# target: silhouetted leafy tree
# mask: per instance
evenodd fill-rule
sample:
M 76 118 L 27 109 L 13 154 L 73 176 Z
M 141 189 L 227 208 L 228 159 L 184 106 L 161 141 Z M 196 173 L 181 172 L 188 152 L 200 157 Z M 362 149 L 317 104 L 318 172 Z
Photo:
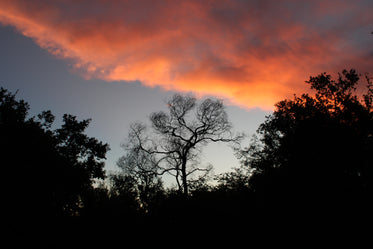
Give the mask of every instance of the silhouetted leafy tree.
M 245 167 L 242 167 L 238 168 L 234 168 L 233 171 L 229 172 L 223 173 L 217 176 L 216 179 L 218 183 L 216 187 L 215 188 L 229 192 L 230 191 L 236 191 L 249 190 L 250 188 L 249 182 L 252 174 L 253 169 L 251 168 Z
M 127 175 L 121 174 L 114 174 L 110 176 L 110 187 L 111 215 L 124 217 L 133 215 L 139 212 L 141 208 L 140 203 L 138 196 L 137 181 L 132 177 Z
M 56 145 L 56 151 L 65 159 L 66 167 L 70 167 L 72 170 L 70 177 L 74 179 L 69 185 L 75 193 L 69 204 L 69 209 L 73 210 L 75 209 L 79 209 L 79 206 L 84 205 L 84 198 L 88 197 L 87 192 L 91 191 L 94 179 L 105 179 L 104 163 L 103 160 L 109 148 L 107 144 L 104 144 L 95 138 L 88 137 L 84 132 L 91 120 L 78 121 L 75 116 L 65 114 L 63 117 L 63 123 L 61 127 L 55 131 Z
M 76 215 L 84 205 L 84 199 L 93 188 L 92 183 L 95 178 L 105 178 L 102 161 L 108 149 L 108 145 L 101 142 L 94 138 L 89 138 L 84 132 L 88 125 L 90 120 L 77 121 L 75 116 L 64 115 L 62 127 L 54 131 L 50 129 L 55 118 L 50 111 L 45 111 L 35 117 L 27 118 L 29 106 L 24 100 L 16 100 L 16 94 L 11 93 L 1 87 L 0 92 L 0 149 L 3 173 L 6 180 L 2 190 L 5 197 L 4 204 L 9 212 L 16 217 L 41 217 L 61 215 Z
M 145 173 L 152 177 L 152 175 L 168 173 L 174 176 L 179 189 L 184 195 L 188 195 L 191 182 L 190 176 L 194 173 L 199 172 L 209 173 L 211 167 L 203 168 L 197 166 L 199 153 L 202 147 L 210 142 L 231 142 L 238 141 L 239 137 L 233 137 L 231 130 L 231 125 L 228 120 L 222 101 L 209 99 L 204 100 L 201 104 L 197 105 L 195 98 L 190 96 L 183 96 L 176 93 L 168 103 L 169 114 L 162 111 L 150 114 L 150 118 L 156 137 L 151 139 L 146 133 L 146 126 L 137 123 L 131 126 L 128 140 L 124 147 L 128 152 L 125 158 L 128 161 L 135 156 L 135 164 L 131 164 L 132 171 Z M 195 118 L 191 119 L 190 114 L 195 109 Z
M 348 71 L 344 70 L 335 81 L 331 76 L 325 73 L 312 77 L 307 82 L 316 92 L 314 96 L 304 94 L 291 100 L 285 100 L 276 104 L 276 109 L 258 129 L 260 140 L 241 152 L 244 157 L 243 163 L 254 169 L 254 175 L 250 182 L 251 187 L 257 192 L 258 202 L 263 207 L 279 210 L 310 210 L 314 211 L 349 210 L 356 210 L 366 207 L 372 193 L 373 161 L 371 155 L 373 151 L 373 140 L 372 83 L 367 76 L 367 92 L 361 96 L 357 96 L 357 89 L 362 89 L 359 84 L 360 76 L 353 70 Z

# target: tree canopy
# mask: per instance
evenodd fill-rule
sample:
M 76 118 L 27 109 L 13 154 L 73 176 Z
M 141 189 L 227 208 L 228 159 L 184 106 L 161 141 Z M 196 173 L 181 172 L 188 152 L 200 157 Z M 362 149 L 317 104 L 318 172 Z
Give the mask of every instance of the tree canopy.
M 366 89 L 364 94 L 358 94 L 362 89 L 360 77 L 355 70 L 348 71 L 344 70 L 335 81 L 330 75 L 325 73 L 310 78 L 306 83 L 316 91 L 314 95 L 306 94 L 282 101 L 276 104 L 275 110 L 258 129 L 260 141 L 250 146 L 241 152 L 244 164 L 254 169 L 254 176 L 250 179 L 251 187 L 261 195 L 266 197 L 266 201 L 262 205 L 283 207 L 296 209 L 307 208 L 323 209 L 332 208 L 362 207 L 368 199 L 367 193 L 372 193 L 372 159 L 373 139 L 372 82 L 366 77 Z
M 24 214 L 35 216 L 77 215 L 84 204 L 84 200 L 92 188 L 93 179 L 105 177 L 103 160 L 109 147 L 96 139 L 88 137 L 84 132 L 91 120 L 78 121 L 75 116 L 64 114 L 62 127 L 51 131 L 52 124 L 55 118 L 50 111 L 45 111 L 35 117 L 28 118 L 29 105 L 25 101 L 16 99 L 16 93 L 11 93 L 1 87 L 0 92 L 0 132 L 1 136 L 0 149 L 3 171 L 7 177 L 6 183 L 3 188 L 6 198 L 4 202 L 8 211 L 16 217 L 23 217 Z

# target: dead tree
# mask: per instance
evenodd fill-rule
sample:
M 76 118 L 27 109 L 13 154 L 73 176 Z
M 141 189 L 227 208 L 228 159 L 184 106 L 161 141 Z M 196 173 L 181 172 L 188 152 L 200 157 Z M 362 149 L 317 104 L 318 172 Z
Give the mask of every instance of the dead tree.
M 228 120 L 224 106 L 221 100 L 206 99 L 198 105 L 195 97 L 176 94 L 167 103 L 169 114 L 162 111 L 151 113 L 150 119 L 154 133 L 154 137 L 150 138 L 146 134 L 144 125 L 137 123 L 131 126 L 128 141 L 126 145 L 128 150 L 141 152 L 153 166 L 141 169 L 144 174 L 148 173 L 153 174 L 155 169 L 158 174 L 168 173 L 174 176 L 179 189 L 183 194 L 188 195 L 188 177 L 195 172 L 207 172 L 211 169 L 210 167 L 204 168 L 198 166 L 198 157 L 202 148 L 210 142 L 238 142 L 241 136 L 233 136 L 232 131 L 232 126 Z

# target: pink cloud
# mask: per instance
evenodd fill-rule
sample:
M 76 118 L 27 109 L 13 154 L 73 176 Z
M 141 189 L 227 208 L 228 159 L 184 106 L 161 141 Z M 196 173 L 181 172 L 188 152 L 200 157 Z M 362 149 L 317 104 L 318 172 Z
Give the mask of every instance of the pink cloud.
M 148 86 L 159 86 L 168 90 L 191 91 L 201 95 L 215 95 L 229 99 L 232 103 L 250 108 L 255 107 L 270 109 L 275 102 L 296 92 L 305 91 L 307 86 L 302 83 L 311 75 L 326 71 L 338 71 L 352 66 L 361 71 L 371 70 L 372 48 L 372 39 L 371 34 L 373 18 L 369 10 L 373 7 L 370 1 L 206 1 L 105 1 L 101 0 L 83 1 L 42 1 L 0 0 L 0 22 L 17 28 L 23 35 L 33 38 L 37 44 L 59 58 L 71 60 L 74 68 L 86 78 L 98 78 L 110 81 L 139 81 Z

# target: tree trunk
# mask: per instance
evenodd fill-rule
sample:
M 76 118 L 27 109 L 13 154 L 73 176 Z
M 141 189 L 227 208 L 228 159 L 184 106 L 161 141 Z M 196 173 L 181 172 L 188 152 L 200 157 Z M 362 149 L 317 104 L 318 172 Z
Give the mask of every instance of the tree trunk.
M 188 189 L 187 180 L 186 165 L 187 161 L 185 157 L 184 159 L 183 157 L 181 170 L 182 176 L 183 192 L 184 195 L 187 196 L 188 196 Z

